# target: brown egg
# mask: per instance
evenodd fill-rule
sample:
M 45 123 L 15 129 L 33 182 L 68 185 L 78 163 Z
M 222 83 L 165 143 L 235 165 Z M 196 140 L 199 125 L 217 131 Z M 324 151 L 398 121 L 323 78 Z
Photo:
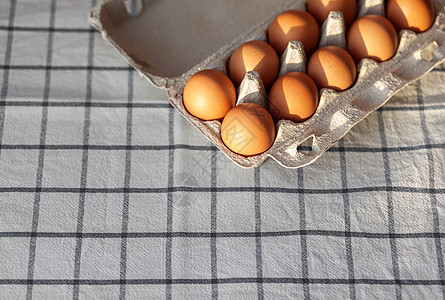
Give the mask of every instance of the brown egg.
M 398 38 L 396 30 L 389 20 L 381 16 L 375 15 L 367 15 L 358 19 L 351 25 L 347 34 L 347 45 L 349 53 L 351 54 L 357 63 L 364 58 L 370 58 L 380 62 L 390 59 L 396 52 L 398 45 Z
M 305 11 L 301 10 L 289 10 L 279 15 L 271 24 L 268 30 L 268 36 L 269 42 L 274 48 L 280 56 L 282 55 L 290 41 L 300 41 L 303 43 L 306 54 L 308 56 L 314 51 L 315 51 L 318 45 L 320 32 L 319 31 L 319 27 L 317 22 L 312 15 Z
M 272 86 L 269 97 L 269 101 L 270 111 L 275 121 L 282 119 L 290 120 L 297 123 L 305 121 L 313 115 L 317 108 L 319 99 L 317 86 L 311 78 L 304 73 L 294 72 L 290 72 L 278 78 L 276 82 Z
M 236 91 L 230 79 L 226 75 L 219 71 L 215 70 L 204 70 L 197 73 L 190 78 L 186 84 L 183 94 L 183 103 L 188 112 L 194 116 L 203 120 L 213 120 L 222 119 L 235 104 L 236 100 Z
M 227 113 L 222 123 L 221 130 L 221 134 L 222 140 L 227 147 L 234 152 L 246 156 L 251 156 L 261 154 L 270 148 L 274 141 L 275 137 L 275 126 L 272 118 L 266 109 L 257 104 L 251 103 L 244 103 L 236 106 Z
M 348 26 L 355 20 L 357 13 L 357 5 L 356 0 L 308 0 L 307 5 L 308 12 L 312 14 L 318 22 L 321 25 L 325 20 L 328 16 L 330 11 L 338 11 L 342 12 L 344 17 L 346 26 Z
M 340 91 L 346 90 L 354 84 L 356 77 L 356 66 L 354 61 L 350 54 L 344 49 L 334 46 L 327 46 L 316 51 L 311 57 L 308 63 L 308 74 L 315 82 L 318 88 L 331 88 Z
M 239 86 L 245 75 L 249 71 L 256 71 L 260 74 L 266 88 L 269 88 L 276 78 L 279 70 L 279 59 L 273 48 L 268 44 L 262 41 L 251 41 L 243 44 L 235 50 L 230 59 L 229 64 L 229 71 L 230 77 L 236 86 Z
M 419 33 L 428 30 L 435 20 L 435 12 L 433 4 L 431 0 L 387 0 L 386 11 L 387 17 L 398 30 L 409 29 Z

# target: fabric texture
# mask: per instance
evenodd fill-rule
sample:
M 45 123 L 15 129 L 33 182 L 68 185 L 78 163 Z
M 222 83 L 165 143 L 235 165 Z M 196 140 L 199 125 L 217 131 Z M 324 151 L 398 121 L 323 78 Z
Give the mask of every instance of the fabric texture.
M 259 168 L 246 170 L 235 166 L 170 106 L 166 94 L 139 77 L 86 21 L 92 1 L 46 0 L 2 0 L 0 4 L 0 119 L 0 299 L 365 299 L 445 299 L 445 133 L 445 63 L 409 86 L 354 128 L 315 163 L 300 170 L 286 170 L 270 159 Z

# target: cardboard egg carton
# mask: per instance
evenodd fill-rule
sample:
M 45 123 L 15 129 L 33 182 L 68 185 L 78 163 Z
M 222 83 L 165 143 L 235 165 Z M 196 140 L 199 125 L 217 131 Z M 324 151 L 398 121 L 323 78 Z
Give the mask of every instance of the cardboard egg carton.
M 445 60 L 445 0 L 434 0 L 436 19 L 432 27 L 427 31 L 419 34 L 406 30 L 399 33 L 399 47 L 395 56 L 388 61 L 379 63 L 368 59 L 362 60 L 358 67 L 358 76 L 355 85 L 342 93 L 327 88 L 320 91 L 320 101 L 316 113 L 305 122 L 298 124 L 285 120 L 279 121 L 276 126 L 276 139 L 271 148 L 260 155 L 245 157 L 232 152 L 222 143 L 220 133 L 221 121 L 203 121 L 189 114 L 182 103 L 182 93 L 187 80 L 194 74 L 205 69 L 217 69 L 227 74 L 227 65 L 232 52 L 240 45 L 251 40 L 267 41 L 267 30 L 269 25 L 278 14 L 289 9 L 305 9 L 305 1 L 291 0 L 246 0 L 242 1 L 230 0 L 219 1 L 197 0 L 184 1 L 174 0 L 138 0 L 125 3 L 121 0 L 101 0 L 91 11 L 89 22 L 102 33 L 103 38 L 113 45 L 128 62 L 144 77 L 156 86 L 166 90 L 171 104 L 192 124 L 235 163 L 242 167 L 248 168 L 261 165 L 269 156 L 286 168 L 297 168 L 310 164 L 320 157 L 326 150 L 345 135 L 351 128 L 387 102 L 391 96 L 411 82 L 419 78 Z M 253 102 L 268 108 L 267 95 L 259 74 L 255 72 L 248 72 L 238 90 L 238 103 Z M 331 45 L 346 48 L 344 20 L 341 12 L 331 12 L 321 29 L 320 47 Z M 301 42 L 291 41 L 281 59 L 280 75 L 293 71 L 306 72 L 306 59 Z M 358 17 L 369 14 L 384 15 L 384 0 L 361 0 L 358 4 Z

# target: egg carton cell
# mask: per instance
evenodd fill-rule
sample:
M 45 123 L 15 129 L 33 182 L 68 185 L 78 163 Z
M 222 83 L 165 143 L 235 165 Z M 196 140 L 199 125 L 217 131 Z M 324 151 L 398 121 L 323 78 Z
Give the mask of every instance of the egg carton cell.
M 156 86 L 166 90 L 171 104 L 208 139 L 237 165 L 247 168 L 259 166 L 270 157 L 286 168 L 298 168 L 312 163 L 348 132 L 351 128 L 387 102 L 394 94 L 413 81 L 421 77 L 445 60 L 445 0 L 433 0 L 436 14 L 432 28 L 420 33 L 405 29 L 398 33 L 398 50 L 390 60 L 379 62 L 365 58 L 357 63 L 357 79 L 352 87 L 341 92 L 330 89 L 320 89 L 318 107 L 314 115 L 303 123 L 296 123 L 286 120 L 279 121 L 276 125 L 276 138 L 270 149 L 259 155 L 247 157 L 234 153 L 224 145 L 221 139 L 221 121 L 203 121 L 189 114 L 183 105 L 182 94 L 187 80 L 197 72 L 207 69 L 215 69 L 227 74 L 227 66 L 232 53 L 245 42 L 256 40 L 267 42 L 267 29 L 278 14 L 291 9 L 306 10 L 306 1 L 289 0 L 249 0 L 243 1 L 229 0 L 213 2 L 205 0 L 182 1 L 168 0 L 142 0 L 140 10 L 130 15 L 121 0 L 102 0 L 93 9 L 90 15 L 90 23 L 102 33 L 103 38 L 116 48 L 124 58 L 145 78 Z M 333 46 L 346 49 L 346 28 L 342 13 L 332 11 L 320 28 L 319 47 Z M 269 109 L 268 96 L 260 75 L 255 72 L 248 72 L 237 90 L 237 103 L 256 103 Z M 291 41 L 281 58 L 280 76 L 290 72 L 307 73 L 307 58 L 304 52 L 304 47 L 300 41 Z M 385 2 L 381 0 L 359 0 L 357 4 L 357 17 L 374 14 L 385 17 Z

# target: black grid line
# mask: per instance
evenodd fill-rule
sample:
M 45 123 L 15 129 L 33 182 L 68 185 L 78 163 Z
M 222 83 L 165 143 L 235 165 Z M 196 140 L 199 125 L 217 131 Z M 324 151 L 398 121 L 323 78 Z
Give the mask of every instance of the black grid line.
M 228 193 L 255 192 L 255 187 L 218 187 L 214 188 L 206 187 L 177 186 L 162 188 L 131 188 L 127 189 L 123 188 L 72 188 L 50 187 L 0 187 L 0 193 L 31 193 L 39 191 L 42 193 L 68 193 L 103 194 L 107 193 L 114 194 L 128 193 L 137 194 L 160 194 L 186 192 L 210 192 L 213 190 L 219 193 Z M 425 194 L 445 194 L 445 188 L 421 188 L 405 186 L 372 186 L 365 187 L 342 189 L 317 189 L 303 188 L 305 189 L 293 188 L 261 187 L 257 188 L 261 193 L 274 193 L 281 194 L 296 193 L 313 194 L 311 195 L 324 194 L 360 193 L 377 192 L 406 193 Z
M 77 237 L 76 240 L 73 277 L 76 281 L 80 278 L 81 266 L 82 238 Z M 79 197 L 76 232 L 80 235 L 83 231 L 83 226 L 85 203 L 86 193 L 80 191 Z M 83 145 L 89 145 L 91 116 L 91 108 L 86 105 L 84 114 Z M 82 154 L 82 162 L 80 184 L 80 188 L 86 188 L 87 181 L 88 159 L 88 149 L 83 149 Z M 92 87 L 93 75 L 92 70 L 88 70 L 86 81 L 86 91 L 85 102 L 91 102 L 92 98 Z M 90 32 L 88 46 L 88 54 L 87 61 L 89 66 L 92 66 L 94 59 L 94 46 L 95 34 L 91 33 Z M 76 282 L 73 286 L 73 299 L 78 299 L 80 286 Z M 95 0 L 92 0 L 92 5 L 95 5 Z
M 300 230 L 306 234 L 300 235 L 301 259 L 302 268 L 303 288 L 304 299 L 306 300 L 310 299 L 310 289 L 308 280 L 309 278 L 308 255 L 307 238 L 308 232 L 306 229 L 306 215 L 305 200 L 304 193 L 298 193 L 299 209 L 299 216 Z M 297 170 L 298 181 L 297 179 L 299 189 L 304 189 L 304 172 L 301 168 Z
M 167 229 L 166 248 L 165 271 L 167 281 L 166 288 L 166 296 L 167 300 L 172 299 L 172 287 L 171 283 L 172 279 L 172 246 L 173 240 L 171 234 L 173 230 L 173 194 L 170 190 L 167 194 Z M 169 191 L 174 185 L 174 157 L 175 153 L 173 148 L 169 150 L 168 165 L 168 180 L 167 185 Z M 168 132 L 169 140 L 169 144 L 174 144 L 174 111 L 170 109 L 168 119 L 169 127 Z
M 381 111 L 418 111 L 421 109 L 417 106 L 385 106 L 378 109 Z M 445 109 L 445 105 L 437 104 L 435 105 L 430 105 L 425 107 L 425 110 L 431 111 L 432 110 L 441 110 Z
M 5 65 L 0 65 L 0 69 L 7 70 L 12 70 L 10 69 L 19 70 L 43 70 L 62 71 L 73 70 L 71 71 L 80 70 L 84 70 L 107 71 L 132 71 L 137 72 L 133 67 L 129 66 L 93 66 L 95 65 L 87 66 L 60 66 L 38 65 L 13 65 L 3 64 Z M 437 72 L 441 72 L 445 71 L 445 69 L 436 68 L 436 69 L 431 70 Z M 94 35 L 94 30 L 90 32 Z M 387 109 L 383 107 L 379 109 Z
M 390 237 L 390 243 L 391 255 L 393 274 L 396 281 L 400 280 L 399 262 L 396 241 L 396 240 Z M 393 192 L 388 189 L 386 193 L 387 197 L 388 215 L 388 229 L 389 233 L 395 233 L 394 209 L 393 198 Z M 387 152 L 382 152 L 385 174 L 385 181 L 387 187 L 391 187 L 392 183 L 390 165 L 389 156 Z M 377 117 L 378 115 L 379 132 L 380 134 L 382 147 L 387 147 L 387 141 L 384 123 L 382 113 L 383 112 L 379 111 Z M 398 300 L 402 299 L 402 290 L 401 285 L 395 285 L 396 297 Z
M 263 277 L 263 259 L 262 246 L 261 233 L 262 229 L 261 220 L 261 192 L 259 188 L 261 185 L 261 175 L 260 168 L 258 167 L 254 169 L 254 184 L 255 188 L 254 193 L 254 198 L 255 220 L 255 231 L 257 235 L 255 239 L 256 247 L 256 273 L 259 280 L 257 283 L 257 289 L 258 299 L 264 299 L 264 291 L 263 284 L 261 280 Z
M 9 70 L 4 70 L 3 76 L 2 87 L 0 97 L 1 102 L 0 105 L 0 147 L 3 142 L 3 136 L 5 117 L 5 105 L 4 103 L 6 99 L 8 93 L 9 77 Z M 13 38 L 13 31 L 8 32 L 5 53 L 5 65 L 9 65 L 11 61 L 12 46 Z M 8 20 L 9 26 L 11 26 L 14 24 L 15 13 L 16 9 L 16 0 L 10 0 L 9 22 Z M 0 149 L 0 159 L 1 157 L 1 147 Z
M 214 151 L 216 147 L 210 146 L 198 146 L 182 144 L 172 145 L 171 146 L 167 145 L 59 145 L 55 144 L 51 145 L 9 145 L 5 144 L 2 149 L 9 150 L 45 150 L 49 151 L 54 150 L 88 150 L 92 151 L 97 150 L 104 151 L 102 150 L 117 151 L 162 151 L 174 149 L 179 149 L 195 151 Z
M 124 233 L 123 237 L 121 241 L 121 250 L 120 273 L 120 279 L 124 282 L 126 278 L 127 268 L 127 239 L 124 235 L 128 232 L 129 214 L 129 202 L 130 194 L 125 192 L 123 197 L 122 220 L 122 233 Z M 131 168 L 131 150 L 126 150 L 125 157 L 125 163 L 124 188 L 130 188 Z M 126 144 L 131 146 L 132 142 L 132 111 L 131 107 L 127 108 L 126 135 Z M 133 97 L 133 73 L 129 71 L 128 78 L 128 100 L 131 104 Z M 126 287 L 124 283 L 120 287 L 120 299 L 126 299 Z
M 122 107 L 124 108 L 130 106 L 134 108 L 164 108 L 175 109 L 165 100 L 159 98 L 159 102 L 135 102 L 131 103 L 125 102 L 107 102 L 99 101 L 95 102 L 73 101 L 53 101 L 49 102 L 37 101 L 23 101 L 7 100 L 9 101 L 1 100 L 0 105 L 7 106 L 23 106 L 36 107 L 40 106 L 63 107 L 87 107 L 85 106 L 94 107 L 116 107 L 114 108 Z M 396 106 L 394 107 L 388 106 L 380 108 L 378 111 L 430 111 L 445 110 L 445 105 L 436 104 L 438 105 L 429 105 L 422 108 L 418 106 Z M 121 70 L 124 71 L 129 71 L 127 70 Z M 360 149 L 359 147 L 356 148 Z
M 352 241 L 350 236 L 346 235 L 345 239 L 346 257 L 347 262 L 348 278 L 354 283 L 354 264 L 352 252 Z M 344 209 L 345 232 L 349 233 L 351 230 L 350 205 L 349 193 L 342 193 Z M 342 187 L 343 189 L 347 190 L 348 187 L 347 170 L 346 154 L 344 151 L 340 151 L 340 167 Z M 355 286 L 352 282 L 349 286 L 350 298 L 352 299 L 356 299 L 356 291 Z M 339 141 L 339 148 L 344 150 L 344 141 L 343 139 Z
M 344 278 L 337 279 L 327 278 L 311 278 L 307 279 L 294 277 L 275 278 L 265 277 L 261 278 L 253 277 L 239 277 L 234 278 L 218 278 L 216 283 L 220 285 L 227 284 L 252 283 L 253 284 L 260 282 L 266 284 L 294 284 L 299 285 L 303 284 L 316 285 L 347 285 L 351 284 L 351 280 Z M 353 283 L 356 285 L 391 286 L 440 286 L 445 284 L 442 280 L 411 280 L 403 279 L 399 280 L 389 279 L 362 279 L 356 278 Z M 213 281 L 212 279 L 175 278 L 170 280 L 166 279 L 129 279 L 125 280 L 125 285 L 211 285 Z M 76 280 L 70 279 L 45 279 L 41 280 L 31 280 L 32 285 L 68 285 L 105 286 L 121 285 L 121 280 L 103 280 L 81 279 Z M 25 284 L 29 281 L 25 279 L 0 279 L 0 285 L 21 285 Z
M 211 195 L 211 210 L 210 214 L 211 220 L 211 225 L 210 225 L 212 236 L 210 237 L 211 265 L 211 274 L 212 280 L 215 280 L 215 282 L 212 286 L 212 299 L 218 299 L 218 286 L 217 282 L 218 274 L 217 249 L 217 240 L 215 235 L 217 231 L 217 192 L 212 188 L 216 188 L 217 184 L 217 151 L 215 148 L 212 150 L 211 165 L 211 186 L 212 190 Z
M 5 65 L 0 65 L 0 69 L 5 70 L 26 70 L 31 71 L 40 70 L 63 71 L 87 71 L 91 70 L 98 71 L 117 71 L 122 72 L 129 71 L 138 72 L 133 67 L 129 66 L 100 66 L 90 65 L 92 66 L 66 65 L 61 66 L 53 65 L 52 66 L 46 65 L 10 65 L 3 64 Z M 389 107 L 384 107 L 378 108 L 381 110 L 388 110 L 397 109 L 397 106 L 387 106 Z M 445 69 L 436 68 L 431 71 L 440 72 L 445 71 Z M 437 106 L 439 110 L 440 109 L 444 109 L 442 105 L 436 105 L 431 107 Z M 405 110 L 415 109 L 415 107 L 405 107 Z
M 37 240 L 36 237 L 31 236 L 29 254 L 27 276 L 28 280 L 32 280 L 34 276 L 34 272 L 36 249 Z M 32 224 L 32 232 L 36 232 L 38 228 L 41 194 L 37 189 L 34 198 Z M 37 171 L 36 180 L 36 189 L 42 187 L 43 179 L 44 158 L 45 152 L 42 148 L 41 150 L 39 150 Z M 46 138 L 48 119 L 48 108 L 43 105 L 42 112 L 40 134 L 40 139 L 39 137 L 40 144 L 45 144 Z M 51 65 L 52 59 L 54 34 L 51 31 L 48 35 L 47 45 L 46 62 L 47 65 Z M 45 82 L 43 96 L 43 102 L 47 102 L 49 98 L 51 78 L 51 73 L 49 69 L 45 73 Z M 53 27 L 55 22 L 56 4 L 56 0 L 52 0 L 50 4 L 50 27 Z M 26 298 L 28 299 L 32 299 L 33 285 L 28 283 L 27 287 Z
M 42 106 L 57 107 L 84 107 L 107 108 L 124 108 L 128 107 L 135 108 L 154 108 L 174 109 L 167 101 L 163 100 L 159 100 L 159 103 L 141 102 L 134 102 L 130 103 L 126 102 L 95 102 L 73 101 L 53 101 L 45 103 L 40 101 L 19 101 L 9 100 L 7 101 L 1 101 L 0 105 L 6 106 L 29 107 L 38 107 Z
M 3 31 L 13 32 L 15 31 L 22 32 L 20 31 L 29 32 L 44 32 L 42 33 L 48 32 L 75 33 L 88 33 L 93 32 L 99 34 L 101 33 L 92 28 L 80 28 L 68 27 L 64 28 L 60 27 L 37 27 L 19 26 L 15 26 L 12 24 L 7 25 L 9 26 L 0 26 L 0 30 Z
M 381 147 L 350 147 L 352 146 L 347 147 L 343 145 L 341 148 L 333 147 L 327 150 L 333 152 L 347 152 L 366 153 L 397 152 L 403 152 L 416 151 L 428 149 L 445 149 L 445 144 L 432 144 L 416 145 L 410 146 L 388 147 L 389 146 Z
M 87 106 L 94 107 L 126 107 L 130 105 L 134 108 L 167 108 L 174 109 L 167 101 L 162 99 L 157 99 L 161 102 L 156 103 L 148 102 L 133 102 L 131 105 L 127 102 L 105 102 L 101 101 L 88 103 L 83 101 L 52 101 L 48 103 L 45 103 L 41 101 L 18 101 L 12 100 L 4 101 L 0 101 L 0 105 L 11 106 L 44 106 L 67 107 L 83 107 Z M 379 111 L 428 111 L 445 110 L 445 105 L 436 104 L 438 105 L 430 105 L 420 108 L 417 106 L 393 106 L 395 107 L 387 106 L 381 107 Z M 123 71 L 129 71 L 127 70 L 120 70 Z
M 130 71 L 137 72 L 135 69 L 129 66 L 122 67 L 116 66 L 97 66 L 91 65 L 83 66 L 75 65 L 71 66 L 67 65 L 68 66 L 44 65 L 0 65 L 0 69 L 7 70 L 12 70 L 41 71 L 99 71 L 114 71 L 125 72 Z
M 205 146 L 183 144 L 161 145 L 95 145 L 87 144 L 89 145 L 47 144 L 42 145 L 38 144 L 2 144 L 0 149 L 9 150 L 38 150 L 42 149 L 51 151 L 52 150 L 83 150 L 87 149 L 91 151 L 97 150 L 124 151 L 130 150 L 133 151 L 161 151 L 175 149 L 173 150 L 180 149 L 194 151 L 213 151 L 217 148 L 211 145 Z M 372 147 L 365 147 L 361 148 L 353 147 L 332 147 L 327 151 L 334 152 L 343 152 L 366 153 L 399 152 L 408 152 L 432 149 L 445 149 L 445 144 L 424 144 L 426 145 L 421 145 L 401 147 L 380 147 L 376 148 Z
M 11 65 L 3 64 L 5 65 L 0 65 L 0 69 L 4 69 L 27 70 L 41 70 L 50 69 L 56 71 L 79 70 L 91 70 L 91 69 L 99 71 L 132 71 L 137 72 L 133 67 L 129 66 L 93 66 L 95 65 L 87 66 L 79 66 L 75 65 L 59 66 L 53 65 L 55 66 L 33 65 Z M 430 72 L 445 72 L 445 68 L 435 68 Z M 92 31 L 90 32 L 94 34 L 96 32 Z M 387 109 L 383 107 L 379 109 Z
M 0 69 L 29 70 L 45 70 L 49 69 L 53 71 L 82 70 L 90 70 L 92 69 L 98 71 L 131 71 L 138 72 L 133 67 L 129 66 L 93 66 L 95 65 L 87 66 L 70 65 L 64 66 L 59 66 L 53 65 L 55 66 L 43 65 L 17 65 L 3 64 L 5 65 L 0 65 Z M 436 68 L 431 71 L 436 72 L 445 72 L 445 67 L 444 69 Z M 91 31 L 90 34 L 95 34 L 95 31 Z M 379 109 L 387 109 L 383 107 Z M 50 31 L 53 32 L 55 31 Z
M 345 231 L 323 230 L 304 230 L 283 231 L 263 231 L 259 233 L 255 232 L 200 232 L 131 232 L 123 233 L 119 232 L 111 233 L 89 232 L 78 233 L 76 232 L 0 232 L 0 237 L 5 238 L 41 237 L 48 238 L 71 238 L 92 239 L 96 238 L 101 239 L 120 239 L 125 238 L 129 239 L 136 238 L 226 238 L 253 238 L 258 236 L 263 237 L 275 237 L 298 236 L 304 237 L 311 236 L 320 236 L 344 238 L 346 237 L 366 239 L 445 239 L 445 233 L 426 232 L 412 233 L 381 233 L 367 232 Z M 307 260 L 307 254 L 305 259 Z
M 443 251 L 441 241 L 439 238 L 434 238 L 435 244 L 437 260 L 439 275 L 441 279 L 445 281 L 445 268 L 444 264 Z M 439 216 L 437 199 L 435 194 L 429 194 L 430 198 L 432 214 L 433 218 L 433 227 L 434 233 L 440 233 Z M 431 149 L 428 149 L 427 152 L 429 175 L 429 187 L 434 189 L 435 185 L 434 157 Z M 420 110 L 420 116 L 422 132 L 423 134 L 425 143 L 430 144 L 430 139 L 428 131 L 426 119 L 424 111 Z M 421 93 L 420 88 L 421 82 L 417 81 L 416 86 L 417 98 L 420 109 L 424 104 L 424 100 Z M 445 300 L 445 285 L 442 285 L 442 295 Z

